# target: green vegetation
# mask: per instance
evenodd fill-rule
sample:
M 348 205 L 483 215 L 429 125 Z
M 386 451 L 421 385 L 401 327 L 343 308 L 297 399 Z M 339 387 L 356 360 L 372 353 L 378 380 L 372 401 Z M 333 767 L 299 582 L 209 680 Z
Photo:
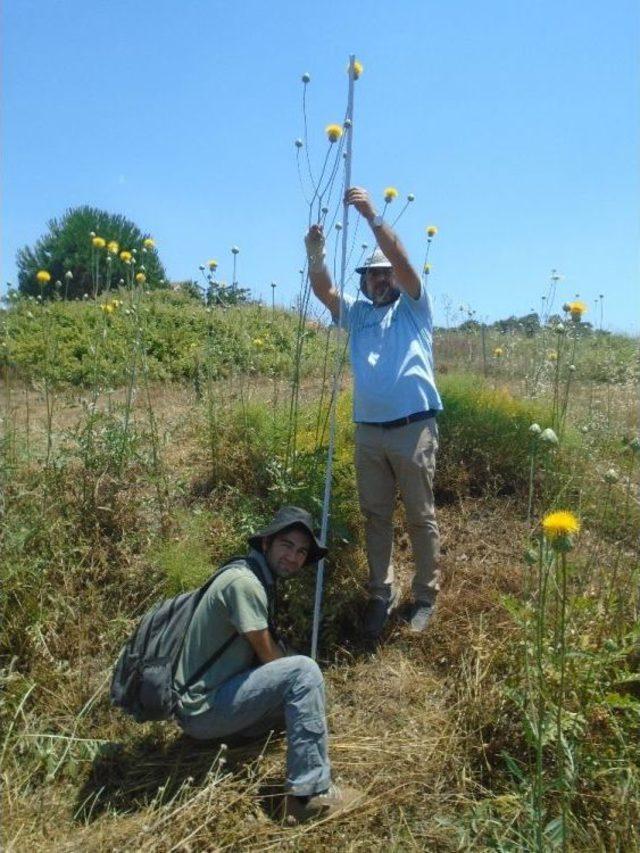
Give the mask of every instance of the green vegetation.
M 152 240 L 126 217 L 87 206 L 68 209 L 60 219 L 52 219 L 48 224 L 49 231 L 37 240 L 33 247 L 25 247 L 17 253 L 18 285 L 19 293 L 46 298 L 82 299 L 85 295 L 96 295 L 117 285 L 118 281 L 129 282 L 134 263 L 144 268 L 147 289 L 165 286 L 166 274 Z M 46 271 L 51 277 L 46 283 L 37 280 L 38 271 Z M 127 261 L 121 257 L 121 251 L 133 256 Z
M 327 568 L 321 654 L 329 689 L 332 760 L 338 774 L 368 791 L 364 808 L 336 821 L 302 829 L 283 826 L 268 816 L 282 774 L 282 743 L 243 763 L 229 751 L 186 741 L 171 724 L 138 726 L 109 709 L 107 690 L 111 665 L 135 621 L 156 599 L 199 584 L 286 500 L 309 507 L 319 518 L 327 447 L 328 373 L 336 344 L 325 328 L 264 306 L 210 307 L 184 293 L 131 287 L 83 302 L 14 300 L 2 315 L 2 419 L 0 477 L 2 703 L 0 709 L 5 845 L 9 849 L 182 849 L 294 847 L 298 849 L 378 848 L 447 850 L 636 849 L 640 844 L 640 699 L 638 438 L 633 341 L 596 334 L 562 338 L 550 330 L 485 339 L 477 331 L 441 333 L 438 343 L 443 398 L 436 486 L 443 537 L 442 584 L 437 615 L 426 636 L 412 636 L 396 625 L 376 656 L 364 655 L 358 631 L 366 568 L 354 475 L 350 391 L 338 398 L 330 558 Z M 290 642 L 305 653 L 309 647 L 314 576 L 310 572 L 283 589 L 278 608 Z M 542 530 L 541 520 L 555 509 L 568 510 L 582 525 L 564 551 Z M 410 548 L 399 524 L 395 555 L 401 580 L 410 572 Z M 614 378 L 606 365 L 614 360 L 621 370 Z M 558 443 L 541 437 L 552 426 Z M 487 358 L 487 344 L 504 350 Z

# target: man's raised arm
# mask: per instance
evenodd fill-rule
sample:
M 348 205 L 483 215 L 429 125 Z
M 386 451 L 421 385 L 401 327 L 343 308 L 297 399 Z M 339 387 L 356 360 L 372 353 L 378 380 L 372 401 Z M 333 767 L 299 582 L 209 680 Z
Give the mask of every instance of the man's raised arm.
M 340 305 L 339 292 L 335 289 L 325 262 L 325 243 L 322 225 L 312 225 L 305 238 L 305 244 L 307 252 L 310 283 L 315 295 L 329 310 L 333 318 L 337 321 L 339 317 Z
M 383 221 L 377 216 L 369 195 L 365 189 L 358 187 L 353 187 L 347 191 L 346 199 L 348 203 L 353 205 L 368 222 L 380 248 L 392 265 L 397 282 L 407 294 L 414 299 L 418 299 L 421 293 L 421 282 L 419 276 L 410 262 L 406 251 L 398 236 L 388 223 Z

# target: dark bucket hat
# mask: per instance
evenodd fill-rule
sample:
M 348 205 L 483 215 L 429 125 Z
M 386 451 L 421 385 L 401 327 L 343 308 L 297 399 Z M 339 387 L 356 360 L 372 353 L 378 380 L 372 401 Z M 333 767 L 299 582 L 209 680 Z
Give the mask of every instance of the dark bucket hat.
M 259 551 L 261 550 L 261 540 L 265 537 L 273 536 L 289 528 L 296 527 L 301 527 L 310 535 L 312 542 L 307 560 L 305 565 L 315 563 L 327 555 L 328 549 L 320 544 L 314 533 L 312 516 L 305 510 L 294 506 L 284 506 L 279 509 L 271 523 L 264 529 L 256 532 L 248 538 L 248 542 L 251 547 Z

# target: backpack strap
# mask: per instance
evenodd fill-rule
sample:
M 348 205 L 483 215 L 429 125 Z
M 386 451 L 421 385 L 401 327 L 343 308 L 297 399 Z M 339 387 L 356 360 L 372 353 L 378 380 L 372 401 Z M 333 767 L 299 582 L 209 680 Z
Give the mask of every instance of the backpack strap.
M 219 660 L 224 653 L 240 635 L 236 631 L 191 675 L 181 687 L 175 690 L 180 697 L 195 683 L 199 680 L 204 673 Z M 237 562 L 244 561 L 258 578 L 266 590 L 269 603 L 269 608 L 271 612 L 271 598 L 262 568 L 257 560 L 248 556 L 235 556 L 226 561 L 205 585 L 203 592 L 207 590 L 216 579 L 228 568 Z M 269 613 L 269 629 L 273 631 L 271 620 L 273 614 Z

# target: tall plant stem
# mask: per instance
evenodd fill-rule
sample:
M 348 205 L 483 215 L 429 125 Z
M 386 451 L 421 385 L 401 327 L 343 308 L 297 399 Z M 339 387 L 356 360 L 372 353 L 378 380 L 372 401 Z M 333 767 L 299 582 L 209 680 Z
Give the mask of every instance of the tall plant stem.
M 560 567 L 560 616 L 559 647 L 560 681 L 558 691 L 556 722 L 556 770 L 559 776 L 561 788 L 562 849 L 566 851 L 566 825 L 567 799 L 566 782 L 563 770 L 562 749 L 563 740 L 562 727 L 564 709 L 565 693 L 566 651 L 566 610 L 567 588 L 567 576 L 566 553 L 562 552 L 558 557 L 556 553 L 556 572 Z

